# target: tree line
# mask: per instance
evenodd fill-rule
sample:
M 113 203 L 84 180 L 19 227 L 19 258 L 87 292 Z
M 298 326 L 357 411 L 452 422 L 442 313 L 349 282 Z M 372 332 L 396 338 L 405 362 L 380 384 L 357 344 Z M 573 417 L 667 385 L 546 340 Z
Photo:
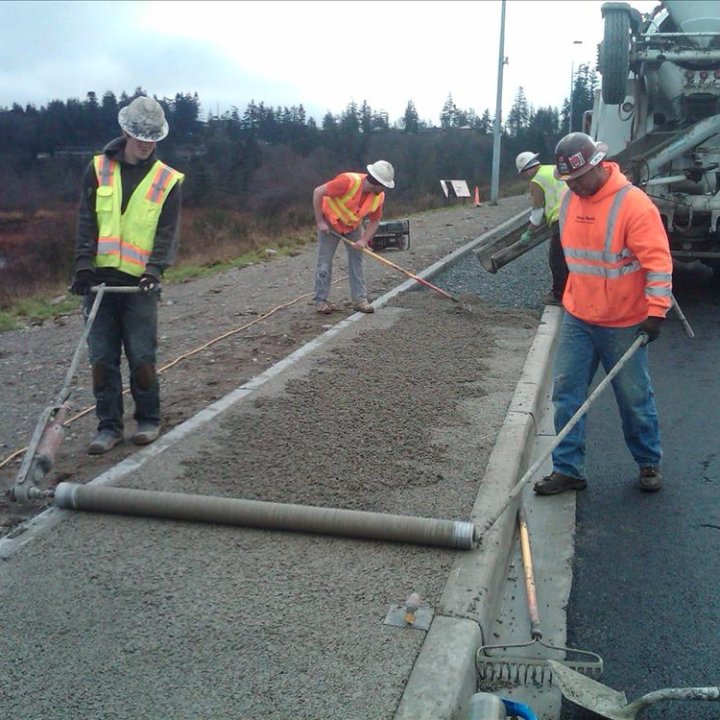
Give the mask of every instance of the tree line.
M 198 93 L 179 93 L 172 97 L 155 98 L 163 105 L 172 132 L 159 146 L 160 157 L 187 174 L 183 201 L 190 206 L 207 206 L 265 214 L 287 213 L 304 207 L 308 214 L 311 188 L 342 170 L 363 169 L 366 163 L 381 157 L 394 163 L 399 181 L 392 195 L 399 203 L 419 207 L 440 195 L 439 179 L 466 179 L 471 186 L 489 187 L 492 157 L 494 115 L 487 108 L 481 113 L 458 107 L 449 93 L 434 126 L 420 119 L 413 101 L 409 101 L 402 117 L 391 123 L 387 113 L 353 101 L 338 115 L 327 112 L 319 123 L 307 114 L 303 106 L 274 107 L 252 100 L 243 111 L 237 108 L 202 119 Z M 53 100 L 43 107 L 13 105 L 0 110 L 0 210 L 35 210 L 49 203 L 75 202 L 80 176 L 89 158 L 118 133 L 117 115 L 120 108 L 145 91 L 140 87 L 130 94 L 88 92 L 85 99 Z M 584 64 L 575 75 L 572 115 L 568 99 L 561 108 L 534 108 L 520 87 L 502 129 L 501 179 L 514 177 L 514 155 L 528 149 L 541 153 L 541 159 L 550 163 L 555 144 L 568 130 L 568 117 L 573 117 L 573 130 L 581 129 L 582 113 L 590 108 L 597 83 L 596 73 Z

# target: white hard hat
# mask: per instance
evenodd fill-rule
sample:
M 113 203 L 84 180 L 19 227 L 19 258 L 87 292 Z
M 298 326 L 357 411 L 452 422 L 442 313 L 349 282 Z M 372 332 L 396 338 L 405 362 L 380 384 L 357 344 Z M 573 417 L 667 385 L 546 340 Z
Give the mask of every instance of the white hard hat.
M 522 173 L 524 171 L 541 164 L 539 160 L 539 153 L 535 153 L 528 151 L 526 151 L 519 154 L 516 158 L 516 166 L 518 173 Z
M 373 178 L 387 188 L 394 188 L 394 167 L 387 161 L 383 160 L 379 160 L 374 163 L 367 165 L 367 170 Z
M 118 120 L 121 129 L 133 138 L 147 142 L 158 142 L 167 136 L 169 129 L 162 106 L 154 99 L 144 96 L 140 96 L 133 100 L 130 104 L 119 111 Z

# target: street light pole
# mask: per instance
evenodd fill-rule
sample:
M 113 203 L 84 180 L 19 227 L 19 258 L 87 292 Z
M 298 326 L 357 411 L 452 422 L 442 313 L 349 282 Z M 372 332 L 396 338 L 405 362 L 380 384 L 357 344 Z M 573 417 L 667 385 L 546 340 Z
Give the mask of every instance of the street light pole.
M 491 179 L 491 186 L 490 205 L 497 205 L 497 201 L 499 193 L 499 178 L 501 131 L 502 93 L 503 73 L 503 68 L 505 63 L 504 52 L 505 5 L 505 0 L 502 0 L 501 7 L 501 22 L 497 85 L 496 110 L 495 114 L 493 148 Z
M 569 106 L 568 129 L 568 133 L 572 133 L 573 107 L 574 79 L 574 58 L 571 62 L 571 82 L 570 87 Z
M 573 109 L 574 83 L 575 70 L 574 72 L 574 56 L 571 60 L 571 80 L 569 102 L 568 125 L 568 133 L 572 133 Z M 573 41 L 573 45 L 578 45 L 582 44 L 582 41 L 576 40 Z

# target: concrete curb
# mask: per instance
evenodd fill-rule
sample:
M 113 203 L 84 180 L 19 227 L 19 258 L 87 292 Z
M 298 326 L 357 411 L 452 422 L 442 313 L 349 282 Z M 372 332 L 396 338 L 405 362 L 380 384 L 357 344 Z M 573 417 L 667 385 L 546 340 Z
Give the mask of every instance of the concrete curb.
M 514 503 L 482 537 L 480 548 L 458 555 L 450 574 L 440 604 L 414 666 L 394 720 L 452 720 L 477 688 L 475 657 L 477 649 L 482 645 L 499 610 L 514 533 L 517 503 Z M 501 508 L 509 493 L 528 468 L 538 428 L 541 406 L 551 384 L 551 361 L 559 330 L 562 309 L 547 306 L 527 357 L 520 378 L 487 466 L 470 518 L 479 526 Z

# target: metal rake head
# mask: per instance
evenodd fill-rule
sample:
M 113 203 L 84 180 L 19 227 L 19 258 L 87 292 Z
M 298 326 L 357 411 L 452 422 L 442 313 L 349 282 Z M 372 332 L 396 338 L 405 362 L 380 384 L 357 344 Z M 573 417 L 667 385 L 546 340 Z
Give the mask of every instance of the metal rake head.
M 513 685 L 552 685 L 554 681 L 553 671 L 547 659 L 516 656 L 493 656 L 482 653 L 482 647 L 476 656 L 476 666 L 479 680 L 484 683 L 508 686 Z M 576 672 L 591 677 L 599 677 L 603 670 L 603 661 L 598 655 L 591 660 L 581 660 L 563 659 L 563 664 Z

